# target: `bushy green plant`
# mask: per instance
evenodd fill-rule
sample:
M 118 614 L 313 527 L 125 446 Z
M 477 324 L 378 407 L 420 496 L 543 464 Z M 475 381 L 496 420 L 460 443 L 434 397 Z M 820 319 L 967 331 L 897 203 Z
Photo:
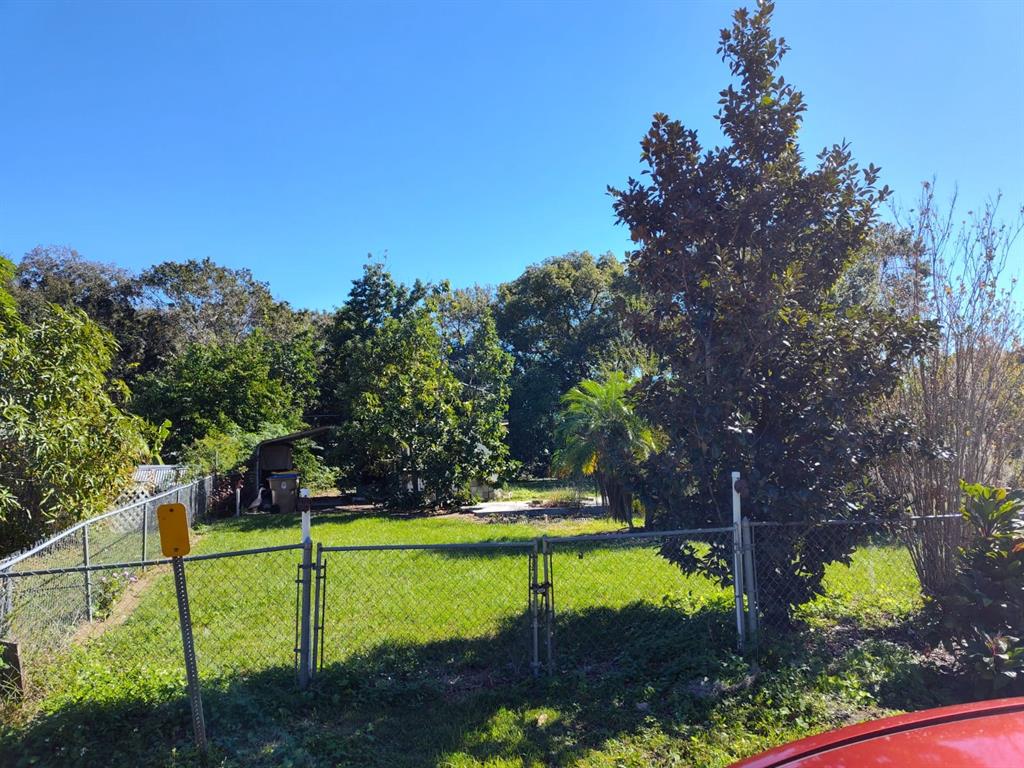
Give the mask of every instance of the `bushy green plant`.
M 117 601 L 129 586 L 139 580 L 138 576 L 130 571 L 108 571 L 101 574 L 94 583 L 92 593 L 94 617 L 101 620 L 110 616 Z
M 561 445 L 554 455 L 553 468 L 562 476 L 579 475 L 596 478 L 603 504 L 613 518 L 632 526 L 633 514 L 638 503 L 634 496 L 639 473 L 639 465 L 658 449 L 662 437 L 635 410 L 630 394 L 633 383 L 622 372 L 610 372 L 601 380 L 586 379 L 570 390 L 562 399 L 564 406 L 562 421 L 557 434 Z
M 979 689 L 991 694 L 1008 690 L 1024 691 L 1024 561 L 1024 493 L 977 484 L 960 483 L 966 497 L 962 514 L 973 535 L 972 543 L 960 551 L 958 577 L 945 602 L 944 625 L 952 645 L 964 653 Z
M 147 428 L 141 419 L 126 414 L 119 405 L 128 394 L 123 382 L 109 377 L 116 346 L 113 338 L 78 309 L 65 310 L 52 304 L 39 308 L 29 323 L 22 318 L 5 287 L 14 270 L 10 262 L 0 256 L 0 554 L 12 551 L 84 518 L 103 511 L 130 482 L 132 466 L 148 457 Z

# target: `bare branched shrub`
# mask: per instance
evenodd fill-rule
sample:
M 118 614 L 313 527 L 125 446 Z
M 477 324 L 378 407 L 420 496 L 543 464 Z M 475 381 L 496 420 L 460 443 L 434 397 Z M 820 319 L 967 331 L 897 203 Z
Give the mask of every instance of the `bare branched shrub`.
M 961 507 L 960 479 L 993 486 L 1019 486 L 1022 478 L 1022 424 L 1024 420 L 1024 359 L 1022 314 L 1012 294 L 1016 279 L 1007 268 L 1024 220 L 1020 213 L 1012 224 L 1001 223 L 997 217 L 998 199 L 959 221 L 955 197 L 946 209 L 937 205 L 933 185 L 925 183 L 919 208 L 910 212 L 911 220 L 880 233 L 877 251 L 882 295 L 900 311 L 936 321 L 939 331 L 938 342 L 916 358 L 901 385 L 883 407 L 888 416 L 908 420 L 915 436 L 914 442 L 880 470 L 881 487 L 903 500 L 910 516 L 956 515 Z M 965 532 L 959 520 L 917 522 L 906 536 L 924 589 L 931 594 L 941 594 L 953 579 L 957 552 Z

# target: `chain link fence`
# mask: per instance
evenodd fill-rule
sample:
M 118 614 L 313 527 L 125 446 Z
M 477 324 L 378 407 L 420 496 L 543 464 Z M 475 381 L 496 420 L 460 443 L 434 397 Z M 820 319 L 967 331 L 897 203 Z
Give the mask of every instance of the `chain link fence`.
M 704 635 L 707 642 L 733 648 L 737 644 L 736 627 L 730 624 L 733 594 L 730 574 L 724 570 L 718 579 L 699 574 L 688 574 L 676 564 L 683 558 L 708 558 L 714 549 L 722 553 L 732 551 L 732 528 L 714 528 L 697 530 L 549 538 L 543 543 L 550 554 L 553 618 L 550 666 L 562 672 L 577 670 L 589 674 L 603 674 L 628 662 L 629 650 L 640 642 L 647 646 L 646 660 L 651 663 L 667 660 L 690 640 L 694 632 Z M 663 654 L 650 647 L 655 638 Z
M 314 665 L 321 673 L 441 681 L 448 685 L 487 685 L 528 674 L 596 666 L 627 647 L 629 638 L 659 634 L 667 651 L 675 640 L 699 628 L 711 641 L 736 646 L 735 627 L 730 624 L 732 593 L 728 571 L 718 580 L 687 574 L 667 558 L 674 553 L 706 554 L 713 548 L 732 550 L 732 528 L 688 531 L 611 534 L 469 544 L 318 547 L 314 619 Z
M 879 628 L 899 623 L 923 609 L 926 594 L 942 590 L 941 580 L 954 572 L 956 552 L 965 534 L 959 516 L 908 517 L 891 521 L 829 521 L 811 525 L 751 522 L 749 547 L 753 555 L 753 593 L 757 612 L 768 632 L 788 625 L 781 618 L 788 613 L 812 626 L 853 625 L 863 628 Z M 937 575 L 931 587 L 922 584 L 922 576 Z
M 213 489 L 213 477 L 205 477 L 84 521 L 39 544 L 0 562 L 0 638 L 18 642 L 25 657 L 49 653 L 66 645 L 83 623 L 107 617 L 119 596 L 137 582 L 143 572 L 138 562 L 147 560 L 159 551 L 156 515 L 156 507 L 165 503 L 182 503 L 189 511 L 191 525 L 193 511 L 204 514 Z M 14 574 L 75 568 L 79 571 L 54 573 L 26 578 L 11 578 Z M 116 565 L 129 564 L 118 568 L 92 570 L 90 566 Z
M 458 658 L 462 676 L 485 676 L 490 680 L 526 674 L 530 663 L 529 643 L 530 557 L 536 545 L 531 541 L 433 545 L 404 545 L 318 548 L 319 578 L 317 582 L 315 665 L 318 669 L 358 670 L 369 675 L 377 673 L 440 678 L 451 672 L 451 659 Z
M 440 686 L 447 691 L 494 687 L 533 674 L 556 674 L 581 681 L 616 675 L 644 679 L 673 668 L 686 675 L 686 655 L 702 648 L 730 648 L 777 631 L 768 619 L 781 605 L 810 626 L 887 626 L 913 615 L 924 602 L 913 548 L 926 526 L 950 523 L 921 519 L 902 525 L 843 521 L 807 526 L 744 522 L 741 526 L 677 531 L 623 533 L 455 544 L 332 546 L 294 545 L 186 556 L 189 617 L 180 612 L 169 560 L 146 559 L 159 549 L 152 522 L 157 504 L 180 499 L 190 509 L 202 509 L 210 491 L 208 478 L 84 524 L 4 565 L 5 594 L 14 606 L 3 613 L 9 634 L 26 646 L 30 677 L 51 693 L 48 706 L 59 708 L 62 702 L 99 699 L 115 690 L 151 702 L 174 700 L 186 688 L 182 624 L 189 624 L 200 688 L 223 693 L 236 685 L 303 686 L 313 677 L 325 690 L 344 690 L 354 678 L 376 686 Z M 85 530 L 105 561 L 84 563 Z M 219 720 L 215 704 L 209 722 Z
M 200 680 L 207 686 L 218 687 L 273 669 L 291 676 L 295 666 L 295 626 L 296 564 L 301 560 L 301 544 L 251 550 L 184 557 L 193 638 Z M 93 691 L 118 688 L 141 691 L 156 697 L 167 683 L 179 691 L 186 675 L 182 666 L 182 642 L 174 580 L 169 561 L 161 560 L 147 564 L 104 619 L 82 625 L 74 637 L 74 646 L 62 662 L 62 675 L 73 675 Z M 93 566 L 89 569 L 97 579 L 104 569 Z M 78 572 L 69 575 L 81 578 Z

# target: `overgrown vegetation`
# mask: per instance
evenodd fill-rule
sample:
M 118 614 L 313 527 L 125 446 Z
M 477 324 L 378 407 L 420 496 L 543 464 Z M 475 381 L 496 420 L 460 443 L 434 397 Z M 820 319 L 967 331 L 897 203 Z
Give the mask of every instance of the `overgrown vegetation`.
M 905 227 L 879 227 L 865 256 L 870 264 L 870 294 L 903 314 L 931 319 L 939 329 L 938 342 L 918 352 L 894 393 L 882 402 L 882 408 L 893 421 L 903 424 L 913 438 L 875 471 L 882 488 L 915 515 L 956 515 L 961 507 L 961 480 L 995 486 L 1020 487 L 1024 482 L 1024 439 L 1019 425 L 1024 417 L 1024 318 L 1011 294 L 1014 278 L 1007 266 L 1024 219 L 1006 225 L 997 219 L 997 200 L 957 222 L 960 215 L 955 199 L 945 210 L 936 202 L 934 185 L 926 184 L 912 220 Z M 946 526 L 909 541 L 923 586 L 932 596 L 946 593 L 955 577 L 956 552 L 964 543 L 961 526 Z
M 79 310 L 67 310 L 51 305 L 38 309 L 31 325 L 24 322 L 7 288 L 14 266 L 0 255 L 0 554 L 24 546 L 104 509 L 106 504 L 129 483 L 131 467 L 148 456 L 146 423 L 124 412 L 122 404 L 127 394 L 123 384 L 109 375 L 116 346 L 111 336 L 93 323 Z
M 945 629 L 954 646 L 963 652 L 972 671 L 978 692 L 983 695 L 1024 693 L 1024 534 L 1024 492 L 1009 493 L 1006 489 L 962 483 L 965 500 L 963 516 L 969 530 L 969 544 L 960 552 L 956 579 L 943 599 Z

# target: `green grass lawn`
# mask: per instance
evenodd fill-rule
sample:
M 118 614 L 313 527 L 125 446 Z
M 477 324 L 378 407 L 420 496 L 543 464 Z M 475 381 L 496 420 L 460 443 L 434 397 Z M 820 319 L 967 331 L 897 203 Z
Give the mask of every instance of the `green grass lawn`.
M 497 490 L 497 497 L 502 500 L 547 503 L 574 503 L 582 499 L 595 499 L 599 497 L 596 485 L 591 482 L 575 482 L 566 479 L 550 478 L 515 481 Z
M 918 586 L 894 547 L 866 547 L 848 565 L 829 566 L 826 594 L 804 609 L 809 628 L 768 644 L 755 661 L 736 654 L 730 591 L 704 578 L 685 575 L 658 555 L 655 543 L 623 545 L 553 545 L 556 624 L 553 645 L 557 674 L 534 679 L 529 673 L 531 638 L 527 608 L 527 558 L 524 551 L 361 551 L 328 553 L 322 672 L 309 692 L 295 689 L 293 662 L 297 550 L 188 564 L 188 581 L 214 766 L 717 766 L 795 737 L 899 709 L 935 705 L 955 696 L 920 654 L 903 640 L 899 625 L 919 607 Z M 34 700 L 10 716 L 0 735 L 0 765 L 170 766 L 194 764 L 171 574 L 160 567 L 129 586 L 103 625 L 81 634 L 72 650 L 36 676 Z M 486 524 L 460 516 L 421 518 L 327 515 L 314 521 L 313 539 L 326 545 L 510 541 L 616 530 L 607 520 L 574 520 L 543 524 Z M 297 542 L 296 519 L 260 515 L 205 526 L 194 551 L 213 552 Z M 868 629 L 854 632 L 841 628 L 854 619 Z M 882 587 L 872 599 L 865 578 Z

